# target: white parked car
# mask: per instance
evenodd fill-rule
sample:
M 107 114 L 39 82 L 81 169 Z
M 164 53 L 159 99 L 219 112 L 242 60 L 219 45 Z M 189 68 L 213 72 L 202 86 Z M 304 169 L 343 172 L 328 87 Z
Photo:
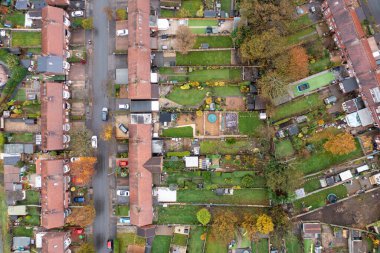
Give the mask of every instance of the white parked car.
M 71 16 L 74 17 L 83 17 L 84 16 L 84 12 L 79 10 L 80 11 L 75 11 L 71 12 Z
M 97 148 L 97 136 L 92 136 L 91 139 L 91 144 L 92 148 Z
M 129 108 L 129 104 L 119 104 L 119 107 L 117 108 L 122 109 L 128 110 Z
M 127 190 L 117 190 L 116 193 L 118 196 L 129 196 L 129 191 Z
M 121 30 L 117 30 L 116 35 L 119 36 L 127 36 L 128 34 L 128 29 L 123 29 Z

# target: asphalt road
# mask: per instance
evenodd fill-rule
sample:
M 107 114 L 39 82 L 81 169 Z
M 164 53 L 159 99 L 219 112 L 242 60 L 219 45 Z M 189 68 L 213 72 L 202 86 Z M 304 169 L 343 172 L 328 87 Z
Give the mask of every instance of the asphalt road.
M 91 115 L 91 119 L 87 121 L 87 125 L 98 138 L 97 162 L 96 171 L 92 184 L 94 193 L 94 204 L 96 211 L 96 217 L 94 222 L 93 231 L 94 240 L 96 251 L 102 253 L 109 252 L 106 247 L 107 240 L 111 238 L 110 227 L 110 211 L 109 182 L 108 178 L 109 166 L 110 143 L 102 141 L 99 137 L 101 133 L 104 123 L 101 119 L 101 111 L 102 107 L 109 107 L 109 101 L 107 96 L 108 68 L 108 49 L 109 43 L 108 20 L 103 9 L 108 6 L 108 0 L 91 1 L 92 16 L 94 17 L 94 31 L 92 35 L 91 56 L 91 65 L 88 71 L 90 82 L 90 101 L 92 102 Z

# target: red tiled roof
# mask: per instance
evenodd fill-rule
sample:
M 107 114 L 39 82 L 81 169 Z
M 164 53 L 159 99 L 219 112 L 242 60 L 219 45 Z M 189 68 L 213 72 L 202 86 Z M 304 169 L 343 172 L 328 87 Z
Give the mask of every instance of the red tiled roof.
M 65 222 L 64 214 L 64 210 L 68 205 L 68 201 L 66 193 L 68 186 L 66 182 L 65 177 L 63 174 L 63 160 L 40 160 L 41 170 L 41 179 L 42 183 L 41 190 L 41 225 L 47 229 L 56 228 L 64 226 Z
M 142 226 L 151 224 L 153 219 L 152 194 L 152 175 L 148 170 L 144 168 L 144 164 L 152 157 L 152 125 L 144 124 L 129 124 L 129 149 L 130 191 L 130 212 L 131 224 L 138 226 Z
M 13 183 L 19 183 L 20 181 L 20 168 L 16 167 L 12 165 L 4 165 L 4 182 L 5 190 L 9 191 L 13 191 Z
M 65 232 L 47 232 L 42 238 L 42 253 L 52 253 L 50 252 L 59 253 L 64 253 L 65 251 L 64 242 L 67 238 L 67 233 Z
M 151 94 L 150 71 L 150 55 L 151 51 L 150 46 L 150 34 L 149 23 L 150 1 L 142 1 L 128 0 L 128 42 L 129 46 L 128 51 L 128 84 L 129 82 L 128 90 L 130 99 L 149 99 L 153 96 Z
M 42 145 L 42 149 L 47 151 L 54 150 L 60 150 L 64 149 L 63 140 L 63 126 L 65 122 L 65 117 L 63 95 L 63 83 L 45 83 L 41 85 L 41 125 Z
M 46 0 L 46 1 L 48 5 L 57 6 L 65 6 L 69 5 L 70 1 L 68 0 Z
M 60 8 L 49 6 L 47 6 L 42 9 L 42 55 L 48 55 L 65 56 L 65 52 L 67 45 L 65 36 L 65 32 L 66 26 L 64 25 L 64 21 L 65 11 Z
M 380 83 L 376 73 L 377 65 L 367 39 L 365 39 L 365 35 L 360 23 L 360 21 L 355 11 L 350 7 L 345 6 L 347 3 L 343 0 L 327 0 L 331 13 L 334 19 L 337 30 L 336 32 L 344 44 L 343 52 L 346 52 L 351 63 L 357 78 L 359 79 L 360 92 L 367 108 L 371 111 L 372 116 L 376 124 L 380 126 L 380 114 L 375 111 L 379 107 L 379 103 L 376 103 L 371 93 L 371 89 L 378 87 Z

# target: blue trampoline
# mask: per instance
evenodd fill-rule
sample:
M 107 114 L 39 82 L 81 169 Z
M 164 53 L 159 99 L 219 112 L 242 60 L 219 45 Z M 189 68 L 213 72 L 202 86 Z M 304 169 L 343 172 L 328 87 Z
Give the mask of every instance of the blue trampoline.
M 208 121 L 211 123 L 215 123 L 217 120 L 217 116 L 216 115 L 212 113 L 213 114 L 209 114 L 208 117 Z

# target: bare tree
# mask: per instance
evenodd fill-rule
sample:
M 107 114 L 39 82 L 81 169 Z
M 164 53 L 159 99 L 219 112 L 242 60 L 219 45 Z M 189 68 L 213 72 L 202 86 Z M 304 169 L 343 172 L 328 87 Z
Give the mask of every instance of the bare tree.
M 189 27 L 185 26 L 179 26 L 176 32 L 176 46 L 181 53 L 183 54 L 187 54 L 190 49 L 193 48 L 193 47 L 195 43 L 195 36 L 191 31 Z

